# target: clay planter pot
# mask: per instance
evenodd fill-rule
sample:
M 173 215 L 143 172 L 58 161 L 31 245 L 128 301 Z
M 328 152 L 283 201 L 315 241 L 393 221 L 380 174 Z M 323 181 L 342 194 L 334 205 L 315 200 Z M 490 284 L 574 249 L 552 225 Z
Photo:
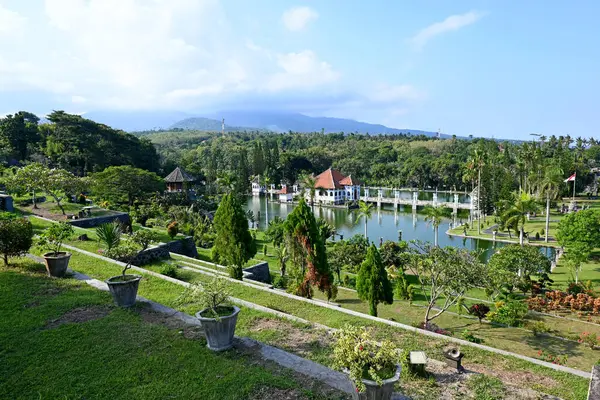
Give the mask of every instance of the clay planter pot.
M 237 317 L 240 310 L 238 307 L 232 305 L 233 311 L 231 315 L 219 317 L 219 320 L 212 318 L 207 318 L 202 316 L 203 313 L 209 309 L 205 309 L 197 313 L 196 312 L 196 317 L 200 322 L 206 336 L 208 348 L 214 351 L 223 351 L 229 349 L 233 346 L 233 339 L 237 322 Z
M 141 276 L 137 275 L 125 275 L 125 280 L 122 275 L 112 277 L 105 281 L 107 284 L 110 292 L 116 304 L 121 307 L 130 307 L 135 304 L 139 283 Z
M 56 277 L 62 277 L 65 275 L 69 262 L 72 253 L 64 252 L 55 253 L 53 252 L 42 254 L 45 261 L 45 265 L 49 276 Z
M 365 392 L 357 392 L 354 382 L 352 382 L 354 387 L 353 398 L 355 400 L 391 400 L 394 389 L 394 385 L 400 380 L 401 366 L 398 365 L 394 376 L 390 378 L 383 380 L 382 385 L 378 385 L 375 381 L 365 379 L 361 379 L 366 388 Z

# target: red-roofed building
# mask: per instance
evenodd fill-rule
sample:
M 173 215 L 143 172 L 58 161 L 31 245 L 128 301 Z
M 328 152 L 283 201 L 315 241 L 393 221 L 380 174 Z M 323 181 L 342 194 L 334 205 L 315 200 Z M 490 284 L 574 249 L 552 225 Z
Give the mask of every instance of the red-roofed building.
M 357 179 L 350 176 L 344 176 L 340 171 L 330 168 L 329 169 L 315 177 L 315 186 L 316 190 L 315 195 L 315 202 L 325 204 L 342 204 L 346 202 L 358 200 L 360 196 L 360 186 L 361 184 Z M 311 196 L 307 191 L 307 199 Z
M 293 190 L 290 190 L 287 185 L 283 184 L 282 188 L 279 192 L 279 201 L 282 202 L 291 202 L 293 199 Z

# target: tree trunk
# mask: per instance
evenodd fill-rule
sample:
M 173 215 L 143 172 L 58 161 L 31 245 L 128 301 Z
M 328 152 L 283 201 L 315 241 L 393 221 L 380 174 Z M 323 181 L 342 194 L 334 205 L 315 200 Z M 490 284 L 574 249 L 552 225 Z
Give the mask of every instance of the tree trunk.
M 525 227 L 521 226 L 519 237 L 519 242 L 522 247 L 524 244 L 524 228 Z
M 33 209 L 37 209 L 38 207 L 37 208 L 36 196 L 35 189 L 33 189 Z
M 6 266 L 10 265 L 8 263 L 8 256 L 9 255 L 5 254 L 3 256 L 4 261 L 4 265 Z
M 364 232 L 365 239 L 369 240 L 368 239 L 368 235 L 367 224 L 367 218 L 365 215 L 364 219 L 365 217 L 365 234 Z
M 546 212 L 545 231 L 545 242 L 548 243 L 548 236 L 550 217 L 550 198 L 548 194 L 547 195 L 546 208 Z
M 437 247 L 438 247 L 438 226 L 434 226 L 434 246 Z
M 375 301 L 371 301 L 370 304 L 370 315 L 377 317 L 377 303 Z

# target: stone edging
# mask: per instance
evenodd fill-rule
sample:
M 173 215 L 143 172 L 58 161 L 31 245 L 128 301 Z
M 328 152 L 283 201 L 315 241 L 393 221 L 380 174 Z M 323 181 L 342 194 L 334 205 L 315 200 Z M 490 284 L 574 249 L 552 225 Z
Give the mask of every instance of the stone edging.
M 590 378 L 591 374 L 587 372 L 564 366 L 554 364 L 530 357 L 484 345 L 469 342 L 461 339 L 450 337 L 416 328 L 411 326 L 361 313 L 356 311 L 343 308 L 293 295 L 288 293 L 266 288 L 243 281 L 239 281 L 226 277 L 222 278 L 230 281 L 260 290 L 277 294 L 281 296 L 323 307 L 341 312 L 361 318 L 370 320 L 438 339 L 470 347 L 474 347 L 483 350 L 506 356 L 510 356 L 558 371 L 568 373 L 588 379 Z M 183 286 L 190 286 L 188 283 L 135 266 L 131 266 L 131 269 L 148 274 L 173 283 Z M 78 252 L 122 266 L 126 264 L 68 245 L 62 245 L 65 247 Z

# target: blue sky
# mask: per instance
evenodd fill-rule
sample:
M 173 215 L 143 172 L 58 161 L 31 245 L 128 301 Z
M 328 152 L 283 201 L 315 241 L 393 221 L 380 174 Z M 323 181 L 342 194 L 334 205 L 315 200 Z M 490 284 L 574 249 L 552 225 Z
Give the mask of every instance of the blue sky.
M 346 117 L 401 128 L 437 130 L 450 134 L 530 139 L 530 133 L 599 137 L 600 116 L 597 98 L 600 91 L 600 2 L 594 1 L 403 1 L 171 0 L 0 0 L 0 115 L 24 109 L 42 114 L 56 108 L 78 113 L 101 110 L 176 110 L 204 114 L 222 109 L 258 109 L 295 111 L 315 115 Z

